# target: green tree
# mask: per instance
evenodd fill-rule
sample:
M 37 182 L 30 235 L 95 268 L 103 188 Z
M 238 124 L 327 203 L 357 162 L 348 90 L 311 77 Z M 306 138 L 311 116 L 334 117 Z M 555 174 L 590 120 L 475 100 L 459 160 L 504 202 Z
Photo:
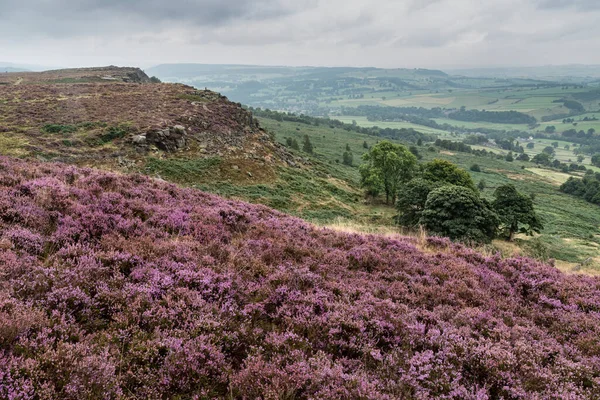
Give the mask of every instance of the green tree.
M 532 160 L 532 162 L 543 165 L 548 166 L 546 165 L 550 165 L 550 155 L 544 152 L 545 153 L 540 153 L 534 156 Z
M 386 194 L 386 204 L 395 203 L 396 197 L 401 184 L 410 180 L 416 171 L 417 159 L 405 146 L 397 144 L 384 140 L 372 147 L 369 152 L 363 155 L 363 163 L 360 167 L 361 181 L 361 185 L 371 193 L 382 191 Z
M 485 180 L 483 179 L 481 179 L 478 184 L 477 186 L 480 191 L 484 191 L 487 186 L 487 184 Z
M 423 142 L 421 138 L 420 137 L 417 141 L 417 146 L 422 146 L 423 144 Z
M 500 221 L 488 202 L 470 189 L 457 186 L 443 186 L 430 192 L 419 222 L 424 226 L 431 235 L 448 237 L 453 240 L 471 243 L 489 243 L 495 236 Z
M 400 225 L 408 227 L 414 227 L 418 225 L 428 197 L 429 193 L 435 189 L 444 185 L 444 183 L 430 181 L 420 178 L 416 178 L 401 186 L 398 195 L 396 206 L 399 213 L 397 217 L 397 221 Z
M 351 148 L 350 148 L 349 144 L 346 144 L 346 150 L 347 152 L 351 152 Z
M 369 147 L 367 142 L 365 140 L 363 143 L 363 147 L 364 149 L 368 149 Z
M 555 149 L 559 147 L 559 143 L 557 142 L 553 142 L 551 143 L 552 145 Z
M 530 161 L 530 159 L 529 155 L 525 153 L 521 153 L 517 158 L 517 160 L 522 161 L 526 161 L 524 162 Z
M 592 165 L 597 166 L 597 167 L 600 166 L 600 154 L 596 154 L 592 156 L 591 161 Z
M 481 169 L 479 165 L 477 164 L 473 164 L 470 166 L 470 170 L 474 172 L 481 172 Z
M 494 200 L 492 203 L 493 208 L 499 216 L 500 220 L 500 230 L 504 236 L 510 241 L 512 241 L 515 233 L 524 233 L 528 235 L 533 235 L 533 231 L 539 233 L 543 227 L 542 222 L 535 212 L 532 199 L 524 194 L 518 192 L 512 184 L 499 186 L 494 193 Z
M 303 151 L 310 154 L 313 154 L 314 147 L 313 146 L 308 135 L 304 135 L 303 144 Z
M 585 156 L 581 155 L 578 155 L 577 160 L 580 164 L 581 163 L 585 160 Z
M 551 156 L 553 156 L 555 153 L 555 148 L 552 146 L 548 146 L 543 149 L 543 152 Z
M 475 185 L 469 173 L 450 162 L 445 160 L 436 159 L 424 165 L 423 176 L 424 179 L 435 182 L 443 182 L 447 184 L 465 187 L 471 189 L 472 191 L 476 191 Z
M 527 149 L 533 149 L 535 148 L 535 144 L 532 142 L 531 142 L 526 145 Z
M 514 158 L 512 152 L 510 152 L 506 155 L 505 160 L 509 162 L 513 162 L 514 160 Z
M 343 164 L 345 165 L 352 166 L 353 164 L 353 156 L 352 152 L 347 151 L 343 153 Z

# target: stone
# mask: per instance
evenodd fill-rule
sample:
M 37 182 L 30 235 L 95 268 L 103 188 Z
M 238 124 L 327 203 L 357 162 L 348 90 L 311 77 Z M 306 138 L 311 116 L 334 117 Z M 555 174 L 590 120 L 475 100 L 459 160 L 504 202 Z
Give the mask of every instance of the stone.
M 253 177 L 253 174 L 251 172 L 247 172 L 247 174 L 249 177 Z
M 132 141 L 134 144 L 138 145 L 142 145 L 146 144 L 146 136 L 144 135 L 135 135 L 137 136 L 133 136 Z

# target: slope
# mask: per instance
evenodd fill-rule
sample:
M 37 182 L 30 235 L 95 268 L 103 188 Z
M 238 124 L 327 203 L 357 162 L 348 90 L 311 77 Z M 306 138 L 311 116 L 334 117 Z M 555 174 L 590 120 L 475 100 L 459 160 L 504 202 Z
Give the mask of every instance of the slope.
M 56 164 L 0 158 L 0 397 L 63 399 L 90 398 L 211 398 L 382 399 L 407 398 L 474 399 L 501 398 L 599 398 L 600 279 L 565 275 L 553 268 L 527 259 L 488 257 L 436 238 L 420 243 L 410 239 L 340 234 L 324 230 L 260 206 L 236 202 L 137 175 L 121 175 Z

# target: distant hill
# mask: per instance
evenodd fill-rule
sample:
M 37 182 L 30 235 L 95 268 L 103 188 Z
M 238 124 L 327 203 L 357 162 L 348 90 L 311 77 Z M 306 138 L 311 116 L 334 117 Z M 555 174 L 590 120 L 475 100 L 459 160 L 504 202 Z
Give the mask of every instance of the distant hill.
M 9 67 L 1 66 L 0 64 L 0 73 L 4 73 L 23 72 L 27 72 L 31 70 L 21 68 Z
M 484 68 L 446 69 L 446 71 L 454 75 L 460 75 L 470 77 L 522 78 L 526 78 L 554 81 L 581 81 L 592 80 L 600 78 L 600 65 L 551 65 L 547 66 L 528 67 Z

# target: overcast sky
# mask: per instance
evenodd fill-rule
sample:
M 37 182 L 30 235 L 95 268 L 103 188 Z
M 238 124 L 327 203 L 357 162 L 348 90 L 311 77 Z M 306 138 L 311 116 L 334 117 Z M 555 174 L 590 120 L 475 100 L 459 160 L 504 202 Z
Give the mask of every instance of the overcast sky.
M 60 66 L 129 65 L 148 67 L 156 64 L 181 62 L 280 65 L 415 67 L 526 66 L 556 64 L 600 64 L 600 0 L 205 0 L 0 0 L 0 61 Z

